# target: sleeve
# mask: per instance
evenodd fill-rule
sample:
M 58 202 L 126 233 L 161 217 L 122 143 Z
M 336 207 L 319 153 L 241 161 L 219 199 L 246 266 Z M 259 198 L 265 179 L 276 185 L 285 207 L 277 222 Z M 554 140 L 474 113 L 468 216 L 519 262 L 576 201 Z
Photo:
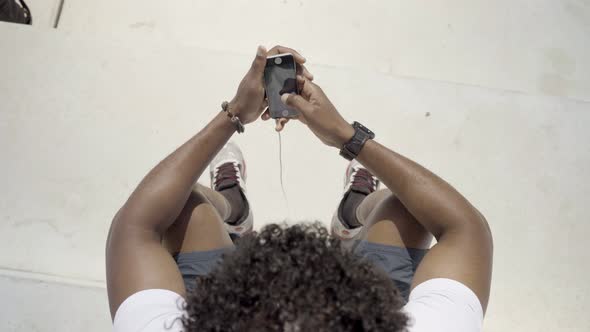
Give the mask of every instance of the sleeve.
M 132 295 L 123 302 L 115 314 L 114 323 L 114 332 L 157 332 L 164 331 L 177 332 L 182 331 L 182 324 L 181 320 L 184 315 L 185 300 L 178 294 L 169 290 L 157 289 L 151 289 L 138 292 Z
M 483 310 L 478 298 L 468 287 L 459 282 L 449 279 L 438 278 L 429 280 L 417 286 L 410 294 L 409 301 L 405 307 L 406 312 L 410 318 L 409 332 L 429 332 L 433 331 L 444 332 L 478 332 L 482 330 L 483 320 Z

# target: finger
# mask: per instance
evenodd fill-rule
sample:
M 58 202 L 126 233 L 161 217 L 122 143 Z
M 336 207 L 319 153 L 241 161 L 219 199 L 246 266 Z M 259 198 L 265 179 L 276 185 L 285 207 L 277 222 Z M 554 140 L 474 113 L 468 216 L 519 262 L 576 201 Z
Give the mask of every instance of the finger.
M 311 81 L 312 81 L 314 77 L 313 74 L 310 73 L 304 65 L 297 65 L 297 69 L 296 71 L 297 75 L 301 75 L 304 76 Z
M 275 130 L 278 132 L 282 131 L 285 127 L 285 126 L 289 121 L 289 119 L 285 118 L 279 118 L 281 119 L 277 119 L 276 124 Z
M 286 53 L 290 53 L 293 54 L 294 58 L 297 63 L 302 64 L 306 62 L 306 59 L 298 52 L 293 49 L 286 47 L 278 45 L 274 47 L 268 52 L 270 56 L 271 55 L 274 55 Z
M 258 46 L 256 56 L 252 64 L 251 69 L 253 71 L 259 74 L 263 74 L 266 64 L 266 59 L 267 53 L 266 49 L 262 46 Z
M 305 77 L 304 77 L 301 75 L 297 75 L 296 80 L 297 78 L 297 83 L 301 85 L 304 85 L 306 80 Z
M 282 102 L 286 105 L 295 109 L 305 114 L 311 111 L 312 110 L 312 106 L 305 98 L 300 95 L 294 94 L 286 93 L 281 96 L 281 98 Z
M 302 94 L 303 88 L 304 88 L 305 80 L 302 75 L 297 75 L 297 90 L 299 94 Z M 304 96 L 304 98 L 309 99 L 309 96 Z
M 301 75 L 297 75 L 297 82 L 300 95 L 302 95 L 305 99 L 309 99 L 316 91 L 318 87 L 318 86 L 309 80 L 305 77 Z
M 311 81 L 313 81 L 314 77 L 314 75 L 308 71 L 306 67 L 303 67 L 303 76 L 304 76 Z
M 271 118 L 268 107 L 263 113 L 261 116 L 261 119 L 264 121 L 266 121 L 270 119 Z

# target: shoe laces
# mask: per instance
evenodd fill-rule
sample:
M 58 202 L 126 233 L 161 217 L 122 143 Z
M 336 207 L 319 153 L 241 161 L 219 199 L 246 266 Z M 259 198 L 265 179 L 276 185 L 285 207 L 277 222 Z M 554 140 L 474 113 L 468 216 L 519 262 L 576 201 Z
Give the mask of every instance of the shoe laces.
M 237 183 L 239 178 L 239 174 L 238 165 L 234 162 L 226 162 L 217 168 L 215 177 L 214 182 L 215 187 L 216 187 L 225 181 L 232 181 Z
M 365 188 L 369 189 L 370 194 L 375 191 L 377 186 L 377 181 L 373 175 L 367 170 L 363 168 L 359 168 L 353 173 L 351 187 L 358 188 Z

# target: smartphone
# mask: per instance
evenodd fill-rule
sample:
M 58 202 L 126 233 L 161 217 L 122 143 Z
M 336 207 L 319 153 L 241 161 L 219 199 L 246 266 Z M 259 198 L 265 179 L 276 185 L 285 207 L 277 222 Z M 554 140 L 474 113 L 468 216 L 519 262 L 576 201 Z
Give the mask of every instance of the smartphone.
M 291 118 L 296 116 L 298 112 L 294 109 L 287 106 L 281 101 L 281 95 L 285 93 L 298 93 L 297 89 L 296 72 L 296 64 L 292 54 L 288 53 L 268 57 L 267 60 L 264 75 L 266 94 L 269 106 L 269 111 L 271 118 Z

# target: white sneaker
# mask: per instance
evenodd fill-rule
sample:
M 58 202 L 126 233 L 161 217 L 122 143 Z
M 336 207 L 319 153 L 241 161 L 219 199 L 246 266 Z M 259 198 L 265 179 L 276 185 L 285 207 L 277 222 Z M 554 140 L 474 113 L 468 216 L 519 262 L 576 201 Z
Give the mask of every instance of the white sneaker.
M 224 223 L 227 230 L 230 234 L 241 236 L 253 230 L 253 216 L 246 194 L 246 164 L 242 152 L 236 143 L 230 141 L 223 147 L 210 164 L 211 188 L 216 191 L 218 191 L 238 185 L 245 201 L 247 211 L 242 219 L 234 225 L 228 223 Z
M 353 159 L 346 170 L 344 182 L 344 193 L 339 205 L 332 219 L 331 226 L 331 230 L 332 234 L 342 239 L 347 240 L 353 239 L 361 233 L 363 226 L 351 227 L 343 220 L 342 214 L 343 204 L 349 193 L 353 191 L 368 195 L 378 189 L 381 182 L 357 161 Z

